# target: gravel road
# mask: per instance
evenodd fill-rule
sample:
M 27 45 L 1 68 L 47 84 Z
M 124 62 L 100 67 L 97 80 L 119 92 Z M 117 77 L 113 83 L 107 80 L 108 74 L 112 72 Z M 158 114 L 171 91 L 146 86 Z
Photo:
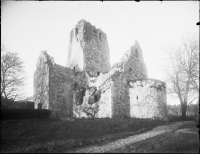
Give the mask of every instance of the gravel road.
M 126 146 L 137 142 L 140 141 L 157 136 L 158 135 L 173 131 L 174 131 L 178 128 L 177 127 L 183 124 L 190 123 L 190 121 L 183 121 L 185 122 L 180 122 L 170 123 L 166 125 L 162 126 L 158 126 L 153 129 L 150 131 L 137 135 L 130 136 L 124 139 L 120 139 L 116 141 L 108 143 L 104 145 L 98 146 L 100 145 L 96 145 L 87 147 L 80 148 L 72 152 L 79 153 L 102 153 L 111 151 L 115 149 L 122 148 Z M 68 152 L 69 151 L 65 152 L 68 153 Z

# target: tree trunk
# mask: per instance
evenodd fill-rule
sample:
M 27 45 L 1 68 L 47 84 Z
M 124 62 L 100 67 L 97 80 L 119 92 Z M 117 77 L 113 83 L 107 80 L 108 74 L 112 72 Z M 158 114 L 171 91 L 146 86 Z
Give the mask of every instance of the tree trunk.
M 196 120 L 198 126 L 199 124 L 199 99 L 198 97 L 197 108 L 197 115 Z
M 185 119 L 186 119 L 186 118 L 187 104 L 185 103 L 184 102 L 181 106 L 182 113 L 182 117 L 180 118 Z

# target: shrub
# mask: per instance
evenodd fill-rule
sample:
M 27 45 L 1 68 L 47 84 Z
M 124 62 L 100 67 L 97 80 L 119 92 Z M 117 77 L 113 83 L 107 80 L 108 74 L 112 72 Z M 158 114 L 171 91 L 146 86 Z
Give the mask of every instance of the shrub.
M 51 111 L 46 109 L 1 109 L 1 120 L 16 119 L 39 119 L 48 118 L 50 117 Z
M 1 96 L 1 108 L 7 108 L 12 104 L 15 102 L 13 101 L 15 100 L 6 98 L 3 96 Z

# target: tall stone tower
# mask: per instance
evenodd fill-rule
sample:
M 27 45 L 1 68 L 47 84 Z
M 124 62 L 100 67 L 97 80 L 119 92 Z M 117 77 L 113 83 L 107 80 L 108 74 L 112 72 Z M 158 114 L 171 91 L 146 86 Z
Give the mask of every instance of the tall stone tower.
M 76 24 L 75 28 L 71 30 L 70 35 L 68 50 L 68 57 L 67 66 L 77 72 L 78 71 L 85 71 L 91 77 L 95 77 L 99 75 L 101 73 L 107 73 L 110 69 L 111 68 L 110 61 L 110 55 L 108 43 L 106 34 L 100 29 L 95 28 L 95 26 L 93 26 L 88 22 L 82 19 Z

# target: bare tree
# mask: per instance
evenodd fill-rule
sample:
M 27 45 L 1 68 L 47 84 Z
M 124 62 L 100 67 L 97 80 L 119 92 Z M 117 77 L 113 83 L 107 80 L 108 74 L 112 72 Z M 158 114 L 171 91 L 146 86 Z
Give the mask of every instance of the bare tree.
M 165 50 L 167 57 L 165 60 L 167 61 L 167 67 L 165 67 L 165 70 L 167 74 L 168 89 L 168 93 L 172 94 L 176 94 L 181 104 L 182 118 L 186 118 L 186 114 L 187 106 L 199 97 L 199 46 L 198 42 L 199 40 L 196 36 L 195 36 L 184 38 L 181 44 L 177 47 L 171 47 Z
M 3 52 L 5 53 L 1 52 L 2 56 L 1 54 L 1 97 L 3 97 L 6 99 L 12 99 L 13 101 L 17 98 L 19 98 L 22 96 L 22 92 L 20 89 L 23 87 L 25 79 L 24 72 L 24 66 L 22 61 L 18 55 L 17 53 L 11 52 Z M 5 108 L 9 106 L 9 104 L 4 104 L 4 106 Z M 2 102 L 1 105 L 3 105 Z

